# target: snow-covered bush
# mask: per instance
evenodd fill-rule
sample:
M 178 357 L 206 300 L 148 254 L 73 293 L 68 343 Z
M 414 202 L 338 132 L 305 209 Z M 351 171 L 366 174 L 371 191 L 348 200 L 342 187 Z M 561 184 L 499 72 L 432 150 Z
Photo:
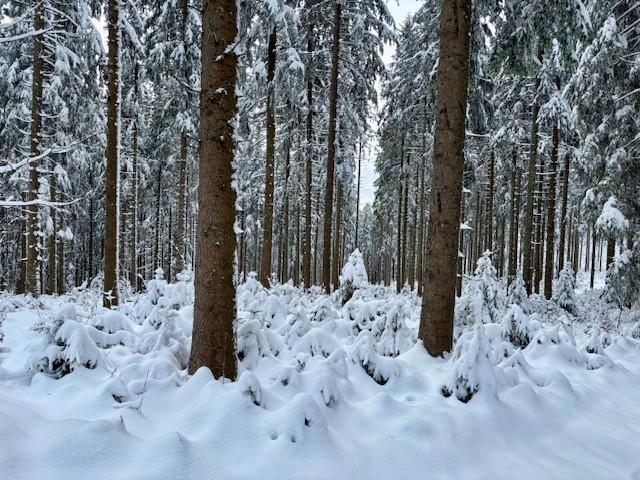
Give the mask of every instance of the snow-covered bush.
M 519 270 L 508 288 L 507 305 L 518 305 L 522 310 L 524 314 L 529 315 L 532 311 L 525 285 L 524 280 L 520 271 Z
M 482 323 L 497 323 L 500 319 L 500 313 L 504 306 L 504 295 L 500 284 L 497 278 L 497 272 L 491 261 L 491 252 L 487 250 L 477 262 L 477 267 L 475 271 L 474 276 L 470 281 L 468 293 L 462 296 L 456 304 L 455 314 L 456 324 L 464 326 Z
M 614 261 L 607 276 L 610 285 L 618 294 L 623 305 L 630 307 L 638 303 L 640 299 L 640 239 L 637 237 L 632 249 L 623 251 L 620 255 L 616 256 Z
M 334 307 L 329 297 L 323 296 L 325 297 L 320 297 L 314 302 L 309 311 L 309 317 L 310 321 L 329 332 L 333 332 L 336 327 L 335 320 L 341 317 Z
M 503 332 L 504 338 L 512 343 L 516 347 L 524 348 L 530 343 L 537 330 L 541 327 L 538 321 L 530 321 L 530 318 L 518 304 L 512 304 L 507 311 L 502 320 Z
M 42 372 L 55 378 L 60 378 L 80 366 L 92 369 L 97 366 L 100 355 L 100 350 L 86 329 L 94 327 L 84 325 L 78 321 L 75 306 L 71 304 L 67 304 L 52 314 L 48 322 L 40 322 L 33 327 L 35 331 L 44 333 L 43 350 L 31 356 L 27 362 L 27 369 L 36 372 Z
M 372 379 L 377 383 L 381 385 L 385 385 L 391 377 L 399 375 L 400 371 L 395 359 L 380 355 L 376 350 L 377 343 L 371 332 L 364 331 L 360 333 L 351 353 L 350 360 L 354 363 L 359 364 Z
M 413 330 L 407 327 L 407 322 L 411 317 L 411 312 L 404 297 L 399 296 L 397 299 L 386 303 L 382 309 L 383 313 L 377 317 L 375 322 L 371 328 L 372 334 L 376 337 L 377 341 L 376 351 L 382 355 L 387 356 L 394 357 L 410 349 L 415 342 Z
M 357 289 L 364 287 L 368 284 L 368 277 L 362 255 L 357 247 L 350 256 L 347 262 L 343 267 L 339 279 L 339 291 L 341 304 L 343 305 L 350 300 Z
M 559 278 L 554 282 L 553 295 L 552 300 L 568 312 L 575 315 L 577 313 L 577 309 L 575 297 L 575 279 L 573 270 L 570 264 L 566 263 L 564 267 L 559 274 Z
M 480 390 L 494 396 L 497 394 L 497 381 L 495 369 L 490 359 L 492 351 L 490 343 L 482 324 L 477 324 L 472 331 L 464 332 L 457 341 L 453 351 L 451 371 L 440 392 L 446 397 L 454 395 L 462 402 L 467 403 Z

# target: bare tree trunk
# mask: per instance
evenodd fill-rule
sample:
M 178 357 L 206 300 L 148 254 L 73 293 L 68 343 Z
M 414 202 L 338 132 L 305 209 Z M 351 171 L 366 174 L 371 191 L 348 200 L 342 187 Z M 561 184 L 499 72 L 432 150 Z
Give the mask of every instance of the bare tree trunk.
M 410 184 L 410 178 L 408 174 L 410 170 L 410 154 L 407 152 L 407 164 L 403 175 L 404 179 L 404 185 L 403 194 L 400 199 L 403 203 L 402 226 L 402 242 L 401 247 L 402 254 L 400 258 L 401 264 L 401 269 L 402 277 L 400 278 L 401 282 L 401 289 L 407 280 L 407 237 L 408 215 L 408 192 Z
M 162 186 L 163 166 L 161 160 L 158 164 L 158 172 L 156 196 L 156 214 L 155 237 L 155 242 L 153 264 L 153 271 L 155 272 L 162 264 L 160 257 L 160 247 L 161 241 L 160 237 L 161 223 L 161 199 L 162 191 L 161 184 Z
M 138 273 L 137 266 L 138 262 L 137 253 L 137 229 L 138 207 L 138 180 L 137 176 L 138 138 L 138 114 L 136 110 L 134 116 L 133 123 L 132 140 L 132 181 L 131 230 L 130 259 L 131 263 L 130 268 L 131 288 L 134 293 L 139 290 L 138 285 Z M 137 91 L 138 86 L 139 66 L 137 61 L 134 68 L 134 84 Z
M 490 156 L 489 175 L 489 190 L 487 200 L 487 249 L 493 251 L 493 215 L 494 205 L 495 183 L 495 152 L 493 149 Z
M 355 248 L 357 249 L 359 245 L 359 221 L 360 199 L 361 177 L 362 153 L 362 141 L 360 141 L 359 144 L 358 162 L 357 171 L 357 180 L 356 207 L 355 230 Z
M 546 246 L 545 259 L 545 271 L 544 292 L 545 298 L 551 299 L 554 274 L 555 215 L 556 198 L 556 175 L 558 158 L 559 138 L 558 126 L 554 124 L 553 131 L 553 143 L 550 168 L 548 205 L 547 218 Z
M 273 230 L 274 200 L 274 175 L 275 153 L 275 140 L 274 89 L 274 81 L 276 61 L 276 28 L 274 26 L 269 38 L 267 58 L 267 75 L 268 87 L 266 105 L 267 122 L 266 129 L 266 136 L 265 185 L 264 235 L 263 246 L 263 255 L 260 278 L 261 283 L 267 288 L 269 287 L 269 280 L 271 275 Z
M 120 97 L 120 67 L 119 63 L 120 51 L 120 31 L 119 22 L 120 0 L 109 0 L 108 15 L 108 40 L 107 119 L 106 176 L 105 209 L 105 243 L 104 266 L 104 286 L 103 305 L 108 308 L 118 305 L 118 277 L 119 271 L 118 260 L 119 204 L 118 206 L 119 173 Z
M 53 228 L 51 233 L 49 236 L 49 268 L 48 289 L 47 293 L 50 295 L 56 294 L 56 287 L 57 273 L 56 269 L 57 251 L 57 237 L 56 233 L 57 225 L 57 213 L 55 207 L 51 206 L 49 209 Z M 56 179 L 55 174 L 52 174 L 50 178 L 50 197 L 52 202 L 55 202 L 57 185 L 56 184 Z
M 593 289 L 594 287 L 595 272 L 596 262 L 596 230 L 595 223 L 592 227 L 591 261 L 590 280 L 590 288 Z
M 88 283 L 90 284 L 94 276 L 94 268 L 95 236 L 94 229 L 95 231 L 94 222 L 94 197 L 93 190 L 94 186 L 93 177 L 93 171 L 90 169 L 89 176 L 89 182 L 91 194 L 89 198 L 89 216 L 88 223 L 89 221 L 88 256 Z
M 64 238 L 60 238 L 58 241 L 58 246 L 57 250 L 58 254 L 57 287 L 57 291 L 58 295 L 62 295 L 66 292 L 65 269 L 65 247 Z M 62 218 L 60 214 L 58 214 L 59 220 L 58 224 L 60 229 L 62 229 Z M 58 197 L 59 201 L 62 201 L 61 195 L 58 192 Z
M 443 0 L 442 4 L 436 124 L 434 147 L 433 170 L 430 199 L 430 216 L 426 249 L 425 280 L 419 335 L 430 355 L 439 356 L 452 349 L 452 342 L 461 200 L 464 163 L 464 150 L 469 64 L 469 39 L 471 24 L 471 0 Z
M 284 283 L 290 278 L 289 261 L 289 251 L 290 247 L 289 242 L 290 220 L 289 195 L 290 157 L 290 150 L 287 149 L 285 164 L 285 179 L 284 194 L 285 198 L 284 205 L 284 228 L 282 233 L 283 237 L 282 270 L 282 275 L 281 282 Z
M 420 205 L 419 209 L 420 213 L 420 218 L 418 234 L 418 244 L 417 248 L 418 252 L 417 267 L 417 281 L 418 279 L 417 295 L 422 297 L 423 289 L 424 250 L 424 236 L 426 228 L 425 222 L 426 214 L 425 178 L 426 176 L 427 154 L 426 134 L 427 130 L 427 117 L 426 112 L 423 117 L 422 134 L 421 168 L 420 183 L 420 195 L 419 199 Z
M 534 223 L 534 190 L 536 183 L 536 170 L 538 143 L 538 126 L 539 104 L 536 99 L 533 104 L 532 121 L 531 145 L 527 186 L 527 198 L 525 218 L 523 245 L 523 276 L 528 295 L 532 293 L 532 279 L 533 275 L 532 256 L 532 251 L 533 247 L 532 242 Z M 538 52 L 538 59 L 541 64 L 543 52 L 541 48 Z M 540 85 L 539 75 L 536 79 L 536 94 Z
M 193 373 L 201 366 L 208 366 L 215 377 L 225 377 L 235 381 L 237 373 L 234 332 L 233 326 L 236 318 L 236 293 L 233 281 L 236 240 L 234 229 L 236 195 L 232 185 L 234 148 L 232 120 L 237 110 L 235 92 L 237 59 L 234 50 L 228 47 L 234 43 L 237 32 L 236 19 L 237 9 L 235 0 L 205 0 L 203 5 L 202 62 L 202 73 L 200 103 L 200 162 L 198 196 L 199 218 L 197 229 L 193 339 L 188 372 Z
M 341 179 L 337 178 L 336 195 L 336 210 L 333 240 L 334 243 L 332 253 L 333 258 L 332 261 L 332 284 L 336 289 L 339 284 L 340 260 L 340 243 L 342 227 L 341 225 L 342 219 L 342 199 L 343 187 Z
M 300 222 L 301 218 L 300 213 L 300 206 L 297 202 L 296 207 L 296 246 L 294 264 L 293 279 L 294 285 L 298 286 L 300 283 L 300 267 L 301 245 L 301 233 Z
M 313 29 L 312 25 L 309 29 L 308 51 L 309 61 L 307 68 L 307 100 L 308 108 L 306 120 L 306 181 L 305 216 L 305 238 L 303 268 L 303 279 L 304 287 L 308 289 L 311 285 L 311 273 L 312 265 L 311 246 L 312 240 L 311 236 L 312 230 L 312 188 L 313 154 L 313 77 L 312 72 L 313 38 Z
M 20 239 L 21 247 L 20 270 L 20 274 L 18 283 L 16 289 L 16 294 L 24 294 L 26 288 L 27 258 L 28 240 L 27 219 L 28 215 L 23 214 L 21 218 L 21 232 Z M 25 203 L 27 200 L 28 196 L 27 192 L 21 192 L 21 200 Z
M 334 22 L 332 56 L 332 65 L 329 104 L 329 115 L 327 155 L 327 172 L 325 198 L 323 242 L 323 260 L 322 265 L 323 285 L 328 292 L 331 290 L 331 241 L 332 219 L 333 193 L 335 157 L 336 149 L 336 131 L 338 88 L 339 57 L 340 39 L 341 15 L 341 5 L 340 1 L 336 0 L 334 4 Z
M 560 224 L 559 253 L 558 269 L 564 268 L 565 254 L 565 242 L 567 226 L 567 215 L 568 193 L 568 185 L 570 169 L 570 162 L 571 154 L 567 153 L 565 157 L 565 163 L 563 173 L 563 183 L 562 202 Z
M 34 31 L 39 33 L 33 37 L 33 62 L 30 143 L 30 157 L 38 157 L 41 153 L 42 104 L 44 73 L 44 40 L 45 18 L 45 0 L 36 2 L 34 12 Z M 42 162 L 42 158 L 29 163 L 29 184 L 27 200 L 34 202 L 27 207 L 27 217 L 26 226 L 27 230 L 26 257 L 26 292 L 30 293 L 35 296 L 40 293 L 38 286 L 38 272 L 40 264 L 41 246 L 38 240 L 37 223 L 38 207 L 35 203 L 38 194 L 39 184 L 39 175 L 38 171 Z
M 456 296 L 461 296 L 462 290 L 463 266 L 464 258 L 458 254 L 457 278 L 456 281 Z M 465 194 L 463 193 L 461 197 L 460 216 L 461 222 L 464 223 L 465 219 Z M 464 230 L 460 230 L 458 244 L 459 242 L 459 250 L 462 250 L 462 248 L 464 237 Z
M 399 184 L 398 195 L 397 228 L 397 237 L 396 242 L 397 246 L 396 263 L 396 290 L 399 294 L 403 286 L 403 263 L 402 259 L 404 254 L 403 251 L 402 232 L 403 218 L 403 205 L 404 189 L 406 188 L 404 180 L 404 135 L 402 135 L 400 143 L 400 166 L 398 184 Z
M 607 239 L 606 261 L 605 270 L 609 268 L 609 266 L 613 263 L 615 255 L 616 237 L 610 234 Z

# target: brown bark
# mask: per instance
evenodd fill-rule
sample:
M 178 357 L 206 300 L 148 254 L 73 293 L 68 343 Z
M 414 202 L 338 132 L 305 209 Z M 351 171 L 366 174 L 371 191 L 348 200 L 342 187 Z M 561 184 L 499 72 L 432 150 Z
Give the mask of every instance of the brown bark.
M 342 229 L 341 225 L 342 219 L 342 199 L 343 189 L 342 182 L 338 177 L 337 181 L 336 192 L 336 212 L 334 226 L 333 241 L 334 243 L 332 251 L 332 284 L 336 289 L 339 284 L 340 260 L 340 249 L 341 241 L 340 243 Z
M 43 32 L 45 27 L 45 1 L 36 1 L 34 13 L 34 31 L 42 33 L 34 35 L 31 115 L 30 138 L 30 157 L 36 157 L 41 154 L 42 102 L 44 74 L 44 36 Z M 40 264 L 39 260 L 41 247 L 38 240 L 37 229 L 38 206 L 34 203 L 27 206 L 27 215 L 26 226 L 27 230 L 25 278 L 25 290 L 35 296 L 39 293 L 37 277 Z M 29 185 L 27 199 L 31 202 L 36 202 L 39 185 L 39 174 L 38 171 L 43 160 L 32 160 L 29 165 Z
M 313 86 L 312 63 L 313 42 L 312 37 L 314 28 L 310 27 L 309 32 L 308 49 L 309 61 L 307 67 L 307 101 L 308 109 L 306 119 L 306 180 L 305 217 L 305 238 L 303 268 L 303 281 L 305 289 L 311 287 L 311 276 L 312 262 L 311 249 L 312 217 L 311 213 L 312 207 L 313 136 Z
M 404 185 L 403 194 L 400 199 L 403 203 L 402 225 L 401 262 L 401 271 L 402 275 L 400 279 L 401 283 L 400 287 L 402 288 L 407 280 L 408 277 L 407 272 L 407 237 L 408 215 L 408 193 L 410 181 L 408 173 L 410 170 L 410 154 L 407 152 L 407 164 L 403 175 L 404 179 Z
M 225 377 L 235 381 L 237 373 L 234 333 L 233 326 L 236 318 L 235 289 L 233 282 L 236 239 L 234 230 L 236 194 L 232 186 L 234 148 L 232 120 L 237 111 L 235 92 L 237 58 L 234 51 L 226 51 L 234 42 L 237 32 L 236 20 L 237 9 L 235 0 L 205 0 L 203 5 L 202 64 L 200 103 L 200 161 L 198 194 L 199 216 L 196 245 L 195 293 L 193 336 L 189 372 L 193 373 L 201 366 L 208 366 L 215 377 Z
M 570 167 L 570 162 L 571 154 L 567 153 L 565 157 L 565 161 L 563 173 L 563 182 L 562 201 L 560 223 L 559 251 L 558 262 L 558 266 L 560 269 L 564 268 L 565 254 L 565 242 L 567 227 L 567 222 L 568 186 Z
M 533 247 L 532 243 L 534 223 L 534 190 L 536 183 L 536 169 L 538 142 L 538 124 L 539 104 L 536 99 L 533 105 L 530 159 L 529 164 L 527 186 L 527 194 L 525 220 L 523 242 L 523 277 L 528 295 L 532 293 L 533 271 L 532 253 Z M 537 76 L 535 92 L 538 91 L 540 84 L 540 78 Z M 538 59 L 541 63 L 543 52 L 541 48 L 538 53 Z
M 442 5 L 435 139 L 434 144 L 433 172 L 430 199 L 430 216 L 426 248 L 425 281 L 419 336 L 431 356 L 439 356 L 452 349 L 452 341 L 459 231 L 464 159 L 465 126 L 467 102 L 467 91 L 469 67 L 469 40 L 471 24 L 471 0 L 443 0 Z
M 138 181 L 137 177 L 138 137 L 138 114 L 136 109 L 133 120 L 132 143 L 132 185 L 131 214 L 131 230 L 130 259 L 131 263 L 130 268 L 130 280 L 132 291 L 135 292 L 139 290 L 138 284 L 137 265 L 138 261 L 137 256 L 137 235 Z M 134 88 L 138 89 L 139 66 L 137 61 L 134 68 Z
M 426 197 L 425 192 L 427 156 L 427 145 L 426 141 L 427 125 L 427 117 L 426 112 L 423 117 L 422 134 L 421 168 L 420 183 L 420 198 L 419 196 L 420 205 L 419 209 L 420 213 L 420 220 L 418 230 L 417 250 L 418 254 L 417 263 L 417 278 L 418 282 L 417 291 L 417 295 L 421 296 L 423 292 L 423 279 L 424 257 L 424 236 L 426 228 L 425 222 L 426 214 Z
M 263 256 L 261 268 L 260 280 L 264 287 L 268 288 L 271 274 L 273 234 L 274 196 L 274 175 L 275 153 L 275 119 L 273 103 L 274 103 L 274 82 L 276 59 L 276 30 L 274 26 L 269 38 L 267 58 L 267 76 L 268 86 L 266 104 L 267 125 L 266 126 L 266 148 L 265 171 L 265 201 L 264 222 Z
M 551 161 L 549 175 L 549 189 L 547 219 L 546 244 L 545 259 L 544 292 L 545 298 L 551 299 L 554 274 L 554 266 L 555 221 L 556 191 L 556 175 L 558 158 L 559 138 L 558 126 L 554 124 L 553 131 L 553 145 L 551 155 Z
M 108 0 L 108 39 L 107 120 L 106 171 L 105 204 L 104 286 L 103 305 L 107 308 L 118 305 L 118 251 L 119 207 L 117 203 L 119 183 L 119 111 L 120 105 L 119 68 L 120 30 L 118 21 L 120 5 L 119 0 Z
M 332 65 L 329 104 L 329 116 L 327 154 L 327 171 L 324 210 L 323 250 L 322 261 L 322 275 L 323 285 L 328 292 L 331 290 L 331 240 L 334 174 L 336 147 L 336 131 L 338 88 L 339 55 L 340 41 L 341 13 L 341 3 L 336 0 L 334 6 L 334 23 L 332 53 Z
M 155 241 L 153 263 L 153 269 L 154 273 L 162 264 L 160 257 L 161 256 L 160 249 L 161 242 L 160 238 L 161 222 L 161 206 L 163 166 L 161 160 L 158 165 L 158 172 L 155 207 L 156 207 Z
M 361 178 L 362 150 L 362 142 L 360 141 L 359 145 L 357 170 L 356 195 L 356 207 L 355 230 L 355 248 L 358 248 L 359 232 L 359 220 L 360 200 Z
M 289 259 L 289 254 L 290 244 L 289 246 L 290 217 L 289 196 L 290 198 L 289 189 L 290 163 L 290 150 L 288 149 L 286 154 L 285 173 L 285 180 L 284 193 L 285 197 L 284 208 L 284 228 L 282 233 L 283 241 L 282 264 L 282 268 L 281 283 L 285 283 L 290 278 Z
M 403 273 L 403 249 L 402 228 L 404 215 L 403 214 L 403 207 L 404 189 L 406 188 L 404 180 L 404 135 L 403 135 L 400 142 L 400 166 L 398 184 L 399 184 L 397 204 L 398 205 L 397 216 L 396 258 L 396 291 L 400 292 L 404 284 Z
M 57 237 L 56 233 L 57 223 L 57 213 L 55 207 L 51 206 L 49 210 L 53 228 L 49 236 L 49 273 L 47 294 L 51 295 L 56 293 L 56 287 L 57 273 L 56 269 L 57 253 Z M 52 202 L 55 202 L 57 185 L 56 184 L 56 179 L 55 174 L 52 174 L 50 178 L 50 197 Z

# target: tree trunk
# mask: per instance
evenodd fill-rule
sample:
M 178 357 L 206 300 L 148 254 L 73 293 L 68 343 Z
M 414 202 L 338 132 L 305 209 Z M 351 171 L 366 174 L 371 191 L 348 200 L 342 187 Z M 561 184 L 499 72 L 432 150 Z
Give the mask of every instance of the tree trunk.
M 37 157 L 41 154 L 42 102 L 44 74 L 44 37 L 45 21 L 45 1 L 36 1 L 34 13 L 34 32 L 41 32 L 34 36 L 31 115 L 30 138 L 30 157 Z M 27 219 L 26 223 L 27 231 L 26 266 L 26 292 L 30 293 L 35 296 L 39 293 L 38 283 L 37 279 L 40 261 L 41 247 L 38 237 L 38 206 L 34 203 L 37 199 L 39 186 L 39 169 L 43 159 L 30 161 L 29 168 L 29 186 L 27 199 L 32 203 L 27 208 Z
M 527 186 L 527 198 L 525 218 L 523 245 L 523 276 L 528 295 L 532 293 L 532 281 L 533 274 L 532 253 L 533 247 L 532 243 L 534 222 L 534 190 L 536 183 L 536 170 L 538 143 L 538 124 L 539 104 L 536 99 L 533 105 L 532 120 L 531 145 Z M 538 75 L 536 79 L 536 86 L 535 90 L 536 94 L 540 86 L 540 79 Z M 541 48 L 538 52 L 538 59 L 541 64 L 543 52 Z
M 332 253 L 333 258 L 332 261 L 332 284 L 336 289 L 339 284 L 340 262 L 340 248 L 342 213 L 342 198 L 343 188 L 341 179 L 337 178 L 336 195 L 336 210 L 333 240 L 334 243 Z
M 105 243 L 104 266 L 104 284 L 103 305 L 108 308 L 118 305 L 118 254 L 119 208 L 118 201 L 119 177 L 120 93 L 119 77 L 120 71 L 119 59 L 120 55 L 120 36 L 119 18 L 120 4 L 119 0 L 108 0 L 108 39 L 107 120 L 106 170 L 105 205 Z
M 403 194 L 400 199 L 403 203 L 402 226 L 402 240 L 401 249 L 402 253 L 401 258 L 401 270 L 402 274 L 401 281 L 401 289 L 407 281 L 407 238 L 408 216 L 408 192 L 410 184 L 410 178 L 408 173 L 410 170 L 410 154 L 407 152 L 407 163 L 405 167 L 404 178 L 404 185 Z
M 56 291 L 57 269 L 56 271 L 57 249 L 57 237 L 56 233 L 57 223 L 57 213 L 55 208 L 53 206 L 49 208 L 52 225 L 52 231 L 49 236 L 49 263 L 48 294 L 53 295 Z M 55 173 L 50 176 L 50 194 L 51 202 L 55 202 L 56 196 L 56 187 L 57 189 Z
M 313 164 L 313 78 L 312 71 L 313 33 L 313 27 L 309 27 L 308 53 L 309 57 L 309 61 L 307 67 L 307 99 L 308 109 L 306 119 L 306 187 L 305 210 L 305 238 L 304 249 L 303 272 L 303 281 L 305 289 L 311 287 L 311 271 L 312 265 L 311 246 L 312 240 L 311 236 L 312 230 L 312 186 Z
M 425 281 L 419 335 L 430 355 L 440 356 L 452 348 L 458 244 L 464 160 L 465 125 L 467 102 L 467 90 L 469 67 L 469 44 L 471 20 L 471 0 L 443 0 L 442 6 L 435 137 L 434 144 L 433 172 L 430 199 L 430 214 L 426 250 Z
M 155 242 L 153 264 L 153 269 L 154 273 L 162 264 L 160 257 L 160 247 L 161 241 L 160 237 L 161 223 L 161 201 L 162 191 L 161 184 L 162 186 L 163 169 L 162 160 L 158 164 L 158 172 L 156 196 L 156 214 L 155 237 Z
M 495 183 L 495 151 L 492 150 L 490 155 L 489 176 L 489 190 L 487 200 L 487 248 L 493 252 L 493 215 L 494 205 Z
M 21 218 L 21 229 L 20 242 L 21 246 L 20 269 L 20 274 L 18 283 L 16 289 L 16 294 L 24 294 L 26 287 L 27 259 L 28 240 L 27 239 L 28 235 L 27 224 L 27 219 L 28 215 L 23 214 Z M 21 192 L 21 199 L 24 203 L 27 201 L 27 192 Z
M 609 268 L 609 266 L 613 263 L 615 255 L 616 237 L 610 234 L 607 240 L 606 261 L 605 270 Z
M 403 205 L 404 189 L 406 188 L 404 180 L 404 135 L 402 135 L 400 143 L 400 166 L 398 184 L 399 185 L 397 202 L 398 206 L 397 215 L 397 237 L 396 242 L 397 246 L 396 251 L 396 290 L 399 294 L 403 286 L 403 249 L 402 234 L 403 216 Z
M 595 223 L 592 227 L 591 261 L 590 265 L 591 267 L 590 274 L 590 289 L 594 289 L 595 270 L 596 262 L 596 230 Z
M 284 194 L 285 198 L 284 205 L 284 226 L 282 234 L 283 238 L 282 266 L 282 274 L 281 283 L 284 283 L 289 280 L 290 276 L 289 263 L 289 251 L 290 247 L 289 243 L 290 219 L 289 196 L 290 198 L 289 189 L 290 163 L 290 150 L 287 149 L 285 164 L 285 179 Z
M 357 187 L 356 196 L 356 207 L 355 230 L 355 248 L 357 249 L 359 245 L 359 219 L 360 201 L 361 179 L 362 151 L 362 140 L 359 143 L 358 157 L 357 172 L 357 176 L 356 189 Z
M 425 222 L 426 214 L 426 197 L 425 192 L 427 157 L 427 145 L 426 141 L 427 125 L 427 117 L 426 110 L 423 117 L 422 134 L 421 169 L 420 182 L 420 198 L 419 196 L 420 205 L 419 209 L 420 213 L 420 218 L 418 234 L 418 244 L 417 249 L 418 253 L 417 264 L 417 281 L 418 279 L 417 295 L 422 297 L 423 289 L 424 248 L 424 236 L 426 228 Z
M 268 86 L 266 104 L 267 123 L 266 128 L 265 192 L 264 230 L 263 253 L 260 280 L 264 287 L 268 288 L 270 284 L 269 281 L 271 275 L 273 230 L 274 200 L 274 180 L 275 146 L 274 83 L 276 60 L 276 32 L 275 25 L 269 37 L 267 60 L 267 76 Z
M 336 0 L 334 5 L 334 23 L 332 53 L 332 65 L 329 104 L 329 115 L 327 157 L 327 173 L 325 197 L 323 243 L 323 252 L 322 273 L 323 285 L 328 293 L 331 289 L 331 239 L 333 195 L 334 171 L 336 148 L 336 131 L 338 88 L 339 57 L 340 39 L 341 15 L 341 5 L 340 1 Z
M 551 162 L 550 167 L 548 207 L 547 214 L 547 227 L 546 238 L 544 294 L 546 299 L 551 299 L 554 274 L 554 253 L 555 227 L 556 185 L 556 175 L 558 158 L 559 138 L 558 126 L 554 124 L 553 131 L 553 145 L 551 155 Z
M 137 176 L 138 136 L 138 114 L 136 109 L 133 121 L 134 122 L 132 134 L 133 138 L 132 143 L 132 194 L 131 217 L 131 230 L 130 259 L 131 263 L 130 268 L 131 288 L 134 293 L 139 290 L 138 286 L 137 253 L 137 228 L 138 206 L 138 180 Z M 134 84 L 137 91 L 139 67 L 137 61 L 134 68 Z
M 225 377 L 235 381 L 237 373 L 234 332 L 233 326 L 236 318 L 236 293 L 233 281 L 236 240 L 234 229 L 236 193 L 232 186 L 234 149 L 232 120 L 237 110 L 235 92 L 237 58 L 234 50 L 226 51 L 233 44 L 237 33 L 236 19 L 237 9 L 235 0 L 205 0 L 203 5 L 202 62 L 200 105 L 200 161 L 198 194 L 199 216 L 196 245 L 195 292 L 193 337 L 189 368 L 191 375 L 201 366 L 208 366 L 215 377 Z
M 89 176 L 89 185 L 91 193 L 89 199 L 89 216 L 88 221 L 89 225 L 88 252 L 88 276 L 87 280 L 89 285 L 94 277 L 94 268 L 95 236 L 94 229 L 95 231 L 94 222 L 94 206 L 93 189 L 94 185 L 93 178 L 93 171 L 90 169 Z
M 571 154 L 566 152 L 563 176 L 563 184 L 562 201 L 560 223 L 560 229 L 558 266 L 560 269 L 564 268 L 565 254 L 565 242 L 567 226 L 567 215 L 568 193 L 568 185 L 570 169 L 570 162 Z

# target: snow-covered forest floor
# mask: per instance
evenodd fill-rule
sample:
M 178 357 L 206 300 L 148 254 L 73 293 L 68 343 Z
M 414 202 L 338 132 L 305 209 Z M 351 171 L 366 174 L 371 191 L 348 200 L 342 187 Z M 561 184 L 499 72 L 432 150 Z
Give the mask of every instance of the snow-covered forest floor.
M 0 477 L 8 479 L 330 479 L 542 479 L 640 479 L 640 331 L 634 310 L 616 314 L 602 306 L 602 289 L 590 291 L 579 276 L 575 316 L 537 296 L 532 298 L 530 315 L 518 317 L 520 332 L 528 332 L 531 342 L 521 349 L 507 341 L 508 321 L 471 326 L 461 336 L 450 359 L 433 359 L 416 340 L 420 300 L 413 294 L 376 286 L 361 288 L 343 307 L 339 293 L 331 297 L 285 285 L 266 290 L 253 278 L 239 287 L 238 349 L 241 362 L 238 382 L 215 380 L 205 368 L 189 378 L 186 373 L 192 321 L 193 284 L 187 281 L 169 285 L 159 278 L 148 283 L 148 293 L 130 298 L 116 313 L 98 307 L 102 297 L 93 289 L 78 290 L 61 297 L 31 297 L 0 294 L 0 319 L 4 337 L 0 345 Z M 477 389 L 467 404 L 456 398 Z M 508 318 L 506 306 L 500 317 Z

